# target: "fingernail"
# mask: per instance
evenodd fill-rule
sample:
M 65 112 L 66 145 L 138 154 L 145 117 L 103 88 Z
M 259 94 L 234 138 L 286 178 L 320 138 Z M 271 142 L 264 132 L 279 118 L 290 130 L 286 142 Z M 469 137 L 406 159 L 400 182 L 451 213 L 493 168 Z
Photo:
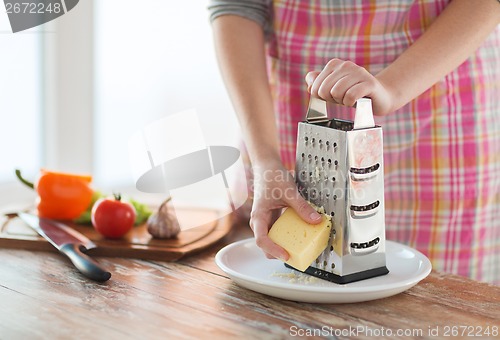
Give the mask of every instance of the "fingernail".
M 313 220 L 317 220 L 321 218 L 321 215 L 319 213 L 315 212 L 314 212 L 310 214 L 310 218 Z
M 287 260 L 286 256 L 282 255 L 278 257 L 279 260 L 283 262 L 286 262 L 288 259 Z

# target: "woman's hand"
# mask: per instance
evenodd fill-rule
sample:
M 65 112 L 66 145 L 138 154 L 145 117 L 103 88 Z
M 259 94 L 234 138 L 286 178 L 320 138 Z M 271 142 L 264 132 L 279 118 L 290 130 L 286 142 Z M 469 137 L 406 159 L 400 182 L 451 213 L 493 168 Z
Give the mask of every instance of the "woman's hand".
M 394 96 L 389 88 L 364 68 L 359 66 L 352 62 L 338 59 L 331 59 L 321 72 L 309 72 L 306 76 L 306 81 L 308 85 L 308 91 L 313 96 L 319 97 L 327 101 L 333 102 L 338 104 L 352 107 L 359 98 L 368 97 L 372 99 L 373 111 L 375 115 L 385 115 L 396 110 Z
M 286 250 L 274 243 L 268 236 L 269 229 L 281 213 L 281 208 L 288 207 L 293 208 L 302 219 L 309 223 L 316 224 L 321 221 L 321 217 L 299 193 L 292 175 L 289 171 L 284 168 L 280 162 L 276 161 L 264 166 L 254 166 L 254 198 L 251 215 L 250 224 L 256 239 L 256 243 L 264 252 L 268 258 L 278 258 L 284 261 L 288 260 L 289 256 Z

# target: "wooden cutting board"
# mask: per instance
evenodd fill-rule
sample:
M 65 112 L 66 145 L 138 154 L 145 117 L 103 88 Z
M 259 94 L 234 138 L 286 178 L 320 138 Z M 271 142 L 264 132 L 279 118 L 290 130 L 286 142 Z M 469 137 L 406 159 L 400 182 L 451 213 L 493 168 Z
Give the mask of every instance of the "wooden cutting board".
M 175 210 L 178 215 L 182 214 L 194 222 L 198 220 L 206 221 L 211 219 L 212 222 L 193 228 L 181 231 L 175 239 L 158 240 L 152 238 L 148 232 L 145 224 L 133 228 L 123 239 L 115 240 L 106 239 L 96 232 L 91 225 L 78 225 L 71 223 L 64 222 L 86 236 L 98 246 L 88 251 L 89 255 L 94 256 L 131 258 L 170 261 L 175 261 L 187 255 L 201 250 L 217 242 L 231 230 L 231 219 L 229 215 L 224 216 L 217 210 L 194 208 L 186 208 Z M 7 248 L 58 252 L 51 244 L 39 235 L 18 217 L 9 218 L 2 215 L 0 219 L 0 247 Z

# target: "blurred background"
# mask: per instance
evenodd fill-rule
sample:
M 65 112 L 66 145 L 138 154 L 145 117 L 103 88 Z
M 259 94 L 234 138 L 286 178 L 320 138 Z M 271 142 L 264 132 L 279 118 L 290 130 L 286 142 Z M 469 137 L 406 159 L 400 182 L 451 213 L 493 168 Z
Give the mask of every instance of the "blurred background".
M 34 199 L 34 193 L 16 181 L 13 169 L 20 168 L 27 178 L 35 179 L 41 167 L 65 172 L 92 173 L 95 187 L 105 192 L 118 191 L 134 193 L 135 184 L 131 174 L 128 151 L 128 137 L 152 121 L 191 108 L 197 109 L 207 145 L 225 145 L 238 146 L 239 127 L 218 71 L 207 9 L 208 1 L 110 0 L 84 0 L 65 15 L 41 26 L 13 34 L 4 7 L 0 7 L 0 118 L 0 204 L 4 205 Z

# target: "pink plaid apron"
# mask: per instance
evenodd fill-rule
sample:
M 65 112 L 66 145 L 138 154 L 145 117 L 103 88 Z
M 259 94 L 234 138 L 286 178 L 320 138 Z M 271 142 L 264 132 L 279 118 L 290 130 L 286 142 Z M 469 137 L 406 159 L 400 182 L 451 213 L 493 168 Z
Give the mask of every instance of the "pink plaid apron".
M 497 28 L 478 51 L 459 67 L 423 94 L 396 112 L 376 120 L 384 129 L 385 194 L 387 238 L 410 245 L 428 256 L 436 270 L 449 272 L 485 281 L 500 283 L 500 27 Z M 297 122 L 303 120 L 309 100 L 304 79 L 306 73 L 312 70 L 320 70 L 332 58 L 350 60 L 376 74 L 393 61 L 418 38 L 446 6 L 449 0 L 337 0 L 281 0 L 273 2 L 274 20 L 274 32 L 269 45 L 269 74 L 275 101 L 276 120 L 279 130 L 282 160 L 287 168 L 294 169 Z M 332 104 L 330 114 L 337 118 L 352 119 L 352 109 Z

